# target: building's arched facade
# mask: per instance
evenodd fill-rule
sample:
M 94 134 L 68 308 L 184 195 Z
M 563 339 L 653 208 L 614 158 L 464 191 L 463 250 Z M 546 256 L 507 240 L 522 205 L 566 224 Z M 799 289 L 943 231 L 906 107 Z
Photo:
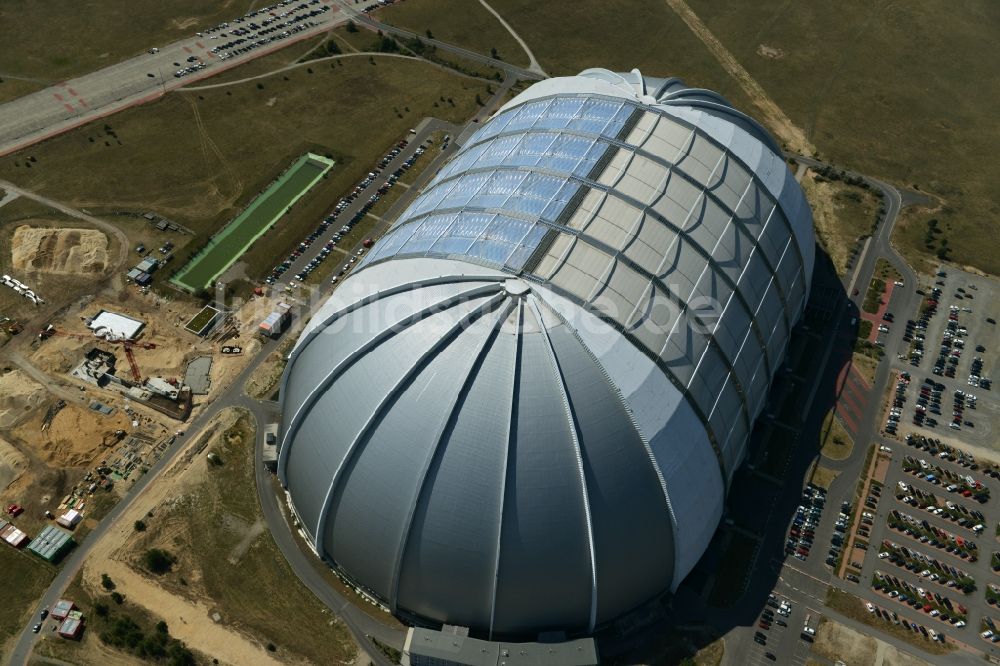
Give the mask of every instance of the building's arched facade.
M 578 76 L 541 81 L 514 99 L 472 135 L 309 323 L 288 364 L 280 392 L 283 410 L 279 474 L 318 552 L 400 614 L 501 635 L 528 634 L 550 629 L 592 630 L 665 591 L 675 589 L 702 555 L 718 525 L 729 481 L 745 455 L 747 439 L 806 302 L 814 260 L 812 219 L 807 203 L 772 139 L 760 126 L 709 91 L 686 88 L 680 81 L 589 69 Z

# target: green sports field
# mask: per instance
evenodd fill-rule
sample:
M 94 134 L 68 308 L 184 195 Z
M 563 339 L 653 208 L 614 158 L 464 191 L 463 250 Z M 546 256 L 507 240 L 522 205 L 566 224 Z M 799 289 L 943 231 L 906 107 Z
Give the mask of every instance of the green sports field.
M 237 217 L 212 239 L 206 247 L 194 257 L 171 279 L 172 283 L 190 292 L 197 292 L 207 288 L 224 272 L 301 197 L 326 174 L 334 164 L 332 160 L 309 153 L 300 158 L 280 177 L 260 195 Z

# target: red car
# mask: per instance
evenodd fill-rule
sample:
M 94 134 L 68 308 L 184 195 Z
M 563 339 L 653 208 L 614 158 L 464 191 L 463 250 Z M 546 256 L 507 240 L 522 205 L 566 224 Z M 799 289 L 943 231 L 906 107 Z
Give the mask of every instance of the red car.
M 7 513 L 12 516 L 17 516 L 21 514 L 24 510 L 22 506 L 18 504 L 11 504 L 7 509 Z

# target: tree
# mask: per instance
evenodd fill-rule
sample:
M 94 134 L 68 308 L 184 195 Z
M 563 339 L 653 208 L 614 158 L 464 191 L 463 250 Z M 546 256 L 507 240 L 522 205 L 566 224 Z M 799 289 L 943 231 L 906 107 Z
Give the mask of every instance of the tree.
M 95 614 L 100 617 L 107 617 L 109 613 L 109 608 L 106 603 L 101 602 L 95 603 L 94 610 Z
M 134 527 L 135 531 L 140 532 L 144 532 L 147 527 L 144 521 L 140 520 L 135 520 Z
M 176 557 L 167 551 L 159 548 L 151 548 L 145 554 L 143 560 L 147 569 L 156 574 L 163 574 L 169 571 L 176 561 Z
M 108 591 L 112 591 L 116 589 L 116 584 L 112 580 L 106 573 L 101 573 L 101 584 L 104 589 Z
M 124 600 L 124 596 L 119 592 L 115 591 L 110 594 L 112 599 L 116 604 L 121 605 Z
M 427 38 L 430 39 L 434 39 L 433 35 L 430 29 L 427 29 L 425 32 Z
M 498 52 L 496 48 L 495 47 L 491 47 L 490 52 L 490 57 L 494 59 L 499 59 Z
M 358 28 L 356 24 L 355 24 L 353 20 L 348 20 L 346 28 L 347 32 L 352 33 L 358 33 Z

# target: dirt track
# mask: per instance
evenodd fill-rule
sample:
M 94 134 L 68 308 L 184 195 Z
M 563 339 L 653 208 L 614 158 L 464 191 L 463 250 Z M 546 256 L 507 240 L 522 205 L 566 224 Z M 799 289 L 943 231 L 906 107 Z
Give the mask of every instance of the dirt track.
M 91 275 L 102 273 L 108 267 L 108 240 L 104 233 L 91 229 L 33 227 L 29 225 L 21 225 L 15 231 L 12 242 L 12 263 L 15 269 L 27 271 L 40 271 L 53 273 Z

